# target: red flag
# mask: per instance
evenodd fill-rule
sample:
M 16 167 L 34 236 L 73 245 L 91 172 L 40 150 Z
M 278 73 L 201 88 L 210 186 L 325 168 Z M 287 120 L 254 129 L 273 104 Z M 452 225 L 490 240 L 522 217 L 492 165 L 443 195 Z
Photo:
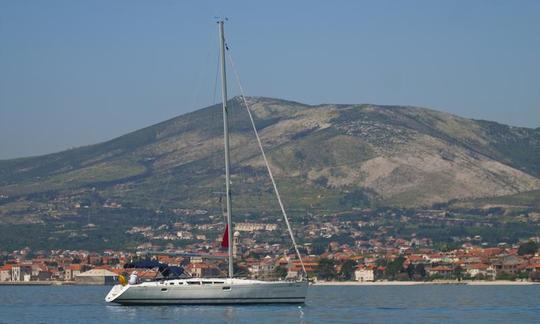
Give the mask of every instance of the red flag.
M 228 248 L 229 246 L 228 237 L 228 223 L 225 229 L 225 232 L 224 232 L 221 244 L 222 249 L 223 248 Z

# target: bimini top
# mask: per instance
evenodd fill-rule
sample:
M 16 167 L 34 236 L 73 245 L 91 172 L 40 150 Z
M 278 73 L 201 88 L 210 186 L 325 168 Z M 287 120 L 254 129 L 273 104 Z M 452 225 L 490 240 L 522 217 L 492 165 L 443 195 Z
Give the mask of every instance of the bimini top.
M 158 275 L 156 279 L 167 278 L 169 279 L 174 278 L 179 278 L 184 272 L 184 268 L 179 266 L 171 266 L 167 264 L 161 263 L 155 260 L 141 260 L 136 262 L 126 263 L 124 266 L 125 269 L 133 268 L 140 269 L 151 269 L 158 268 Z
M 139 261 L 138 261 L 127 263 L 124 266 L 125 269 L 131 268 L 146 269 L 161 268 L 165 268 L 169 266 L 167 265 L 154 260 L 141 260 Z

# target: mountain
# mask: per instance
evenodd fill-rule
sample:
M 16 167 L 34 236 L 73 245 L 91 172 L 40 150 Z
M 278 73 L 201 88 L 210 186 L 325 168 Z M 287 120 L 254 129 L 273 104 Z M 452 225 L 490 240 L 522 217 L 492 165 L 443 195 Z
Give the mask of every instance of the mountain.
M 468 119 L 424 108 L 398 106 L 325 104 L 313 106 L 285 100 L 257 97 L 248 99 L 252 107 L 258 128 L 287 207 L 292 210 L 343 211 L 356 207 L 391 206 L 410 207 L 429 206 L 450 201 L 513 195 L 540 189 L 540 130 L 503 125 L 493 122 Z M 220 210 L 219 196 L 224 187 L 221 106 L 213 105 L 102 143 L 42 156 L 0 161 L 0 222 L 9 223 L 39 222 L 43 217 L 60 217 L 77 214 L 77 208 L 85 205 L 114 203 L 148 210 L 173 209 L 193 209 Z M 244 214 L 273 211 L 277 208 L 247 115 L 238 97 L 230 100 L 231 120 L 232 187 L 235 212 Z

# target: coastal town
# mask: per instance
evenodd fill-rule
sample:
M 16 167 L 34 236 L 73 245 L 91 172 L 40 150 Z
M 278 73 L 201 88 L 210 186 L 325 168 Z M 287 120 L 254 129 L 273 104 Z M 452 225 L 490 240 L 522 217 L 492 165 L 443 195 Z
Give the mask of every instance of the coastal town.
M 533 237 L 515 244 L 500 243 L 495 246 L 486 246 L 479 243 L 481 237 L 475 237 L 453 249 L 436 249 L 429 239 L 415 237 L 408 239 L 388 237 L 384 240 L 371 239 L 365 241 L 360 238 L 352 239 L 353 245 L 332 240 L 334 228 L 330 222 L 318 229 L 316 235 L 326 235 L 328 244 L 316 246 L 312 243 L 303 243 L 300 247 L 308 277 L 314 282 L 344 281 L 369 282 L 433 282 L 444 281 L 451 282 L 508 280 L 533 282 L 540 281 L 540 237 Z M 99 253 L 81 250 L 34 250 L 27 248 L 14 251 L 0 251 L 0 284 L 115 284 L 119 275 L 126 275 L 138 269 L 125 269 L 123 265 L 137 260 L 152 259 L 164 264 L 183 266 L 185 277 L 226 277 L 226 252 L 220 248 L 220 238 L 210 239 L 201 234 L 193 234 L 192 228 L 178 228 L 174 239 L 196 239 L 196 242 L 180 247 L 171 245 L 157 246 L 148 243 L 139 245 L 136 251 L 105 250 Z M 277 228 L 276 224 L 244 222 L 235 225 L 233 244 L 233 253 L 235 257 L 235 272 L 237 276 L 256 279 L 295 279 L 301 272 L 301 263 L 287 244 L 256 242 L 255 237 L 274 232 Z M 134 227 L 129 231 L 149 237 L 156 234 L 150 227 Z M 139 273 L 142 280 L 153 280 L 157 270 L 140 269 Z M 168 240 L 167 236 L 162 236 L 162 240 Z

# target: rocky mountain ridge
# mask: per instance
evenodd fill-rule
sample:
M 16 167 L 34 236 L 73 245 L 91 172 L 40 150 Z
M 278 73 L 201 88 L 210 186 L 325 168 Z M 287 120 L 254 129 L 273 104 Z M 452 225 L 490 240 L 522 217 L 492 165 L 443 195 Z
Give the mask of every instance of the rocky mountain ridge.
M 313 209 L 338 211 L 358 207 L 384 206 L 419 207 L 456 200 L 511 195 L 540 189 L 540 129 L 513 127 L 487 121 L 472 120 L 424 108 L 398 106 L 325 104 L 313 106 L 273 98 L 251 97 L 249 101 L 262 139 L 288 207 L 297 210 Z M 216 196 L 223 190 L 223 159 L 222 126 L 220 105 L 213 105 L 102 143 L 37 157 L 0 161 L 0 220 L 35 215 L 37 208 L 48 201 L 42 197 L 61 197 L 73 203 L 92 196 L 100 201 L 112 201 L 148 209 L 173 208 L 187 208 L 220 209 Z M 277 207 L 271 196 L 270 187 L 247 115 L 238 97 L 230 101 L 231 146 L 234 206 L 240 212 L 250 212 L 254 206 L 272 209 Z

